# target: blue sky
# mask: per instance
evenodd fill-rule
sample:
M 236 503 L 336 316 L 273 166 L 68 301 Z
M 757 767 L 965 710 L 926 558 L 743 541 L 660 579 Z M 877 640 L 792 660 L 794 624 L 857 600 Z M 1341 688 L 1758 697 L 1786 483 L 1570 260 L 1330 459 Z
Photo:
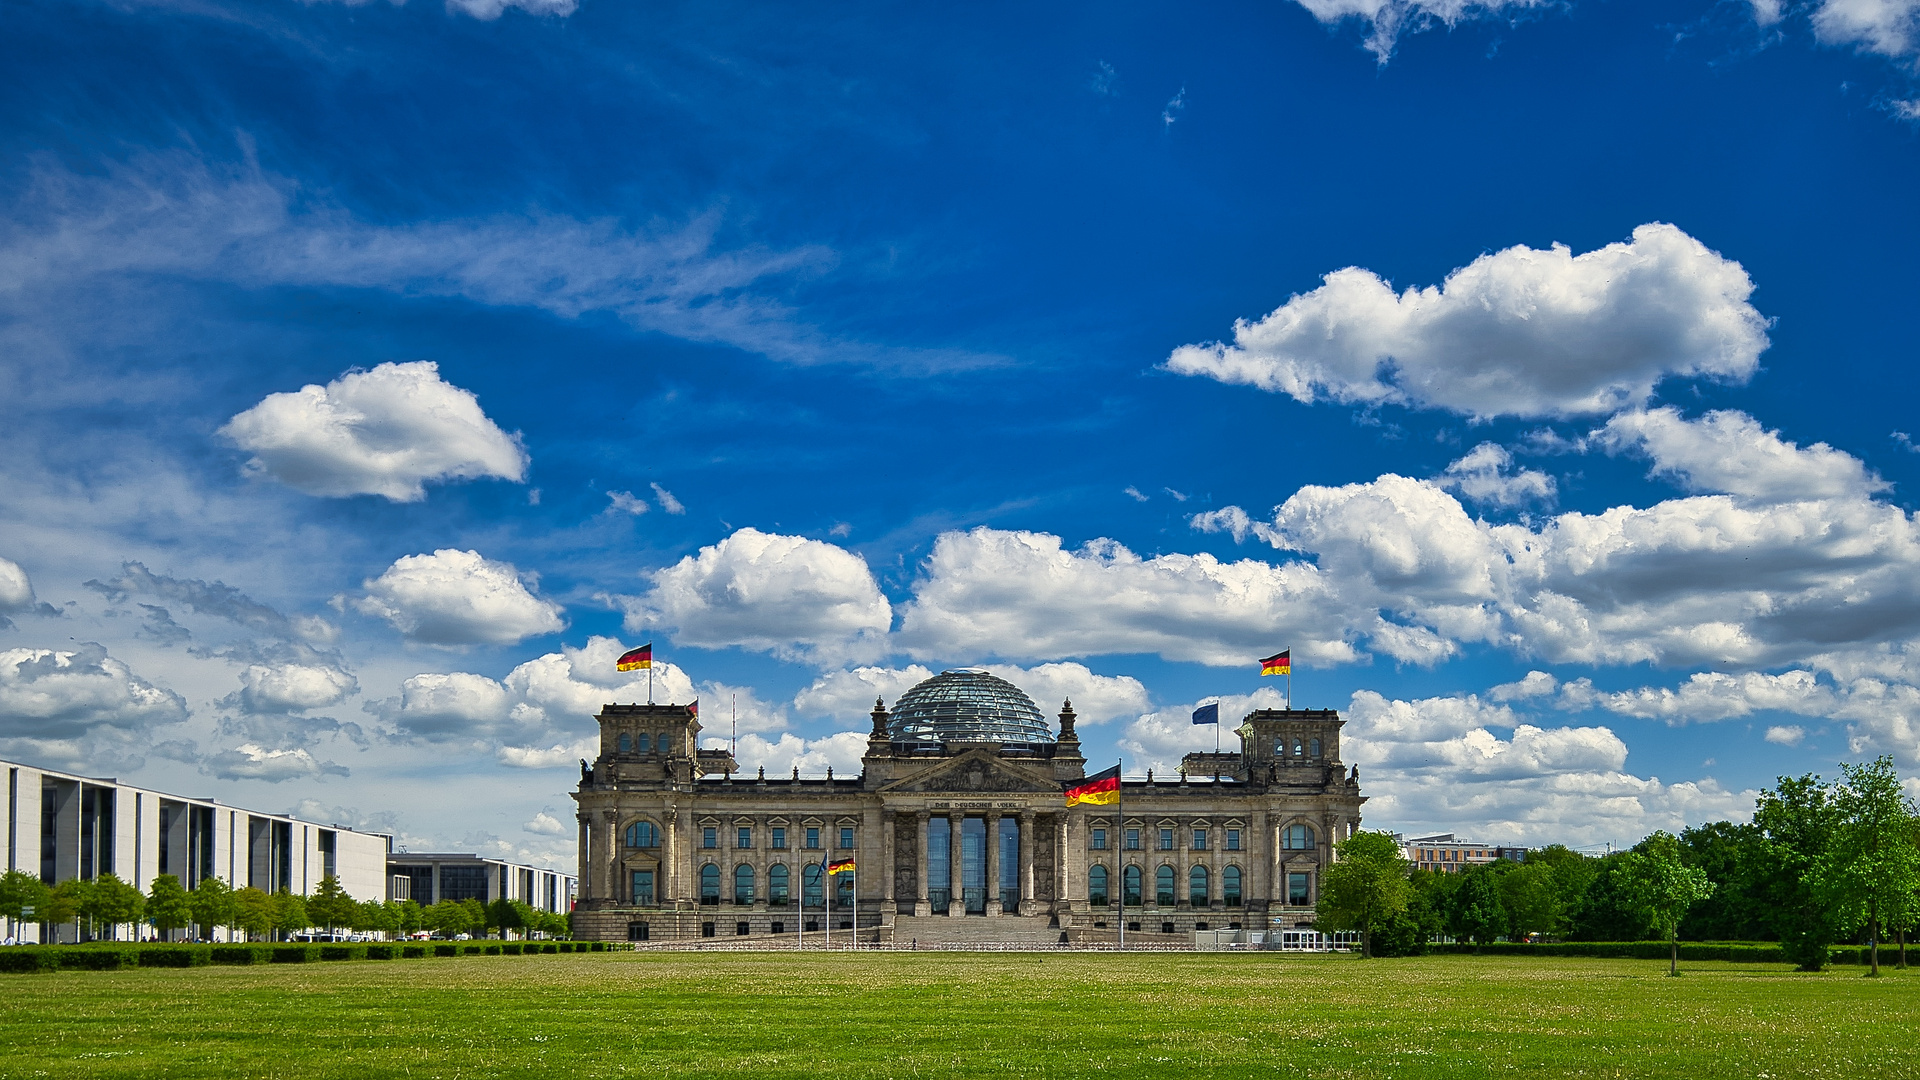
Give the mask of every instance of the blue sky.
M 1188 10 L 1154 4 L 790 9 L 558 0 L 332 3 L 8 3 L 0 21 L 0 755 L 399 831 L 402 842 L 572 862 L 569 790 L 597 703 L 645 693 L 611 668 L 620 648 L 655 640 L 662 698 L 699 696 L 716 735 L 739 702 L 742 758 L 775 771 L 855 768 L 869 704 L 947 666 L 993 666 L 1053 710 L 1070 693 L 1092 755 L 1164 771 L 1214 736 L 1184 718 L 1213 695 L 1235 710 L 1274 701 L 1253 660 L 1291 646 L 1296 704 L 1341 708 L 1375 827 L 1458 831 L 1491 841 L 1597 844 L 1744 812 L 1772 778 L 1880 753 L 1920 760 L 1920 556 L 1912 414 L 1920 11 L 1911 0 L 1768 4 L 1279 2 Z

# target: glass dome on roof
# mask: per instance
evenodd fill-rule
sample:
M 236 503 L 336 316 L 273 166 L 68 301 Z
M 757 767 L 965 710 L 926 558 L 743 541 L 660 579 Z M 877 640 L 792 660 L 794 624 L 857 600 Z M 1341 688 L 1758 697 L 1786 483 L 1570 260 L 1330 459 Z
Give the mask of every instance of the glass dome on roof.
M 891 713 L 889 737 L 896 742 L 923 742 L 1053 743 L 1053 732 L 1030 697 L 1014 685 L 987 672 L 974 669 L 947 670 L 912 687 L 897 699 Z

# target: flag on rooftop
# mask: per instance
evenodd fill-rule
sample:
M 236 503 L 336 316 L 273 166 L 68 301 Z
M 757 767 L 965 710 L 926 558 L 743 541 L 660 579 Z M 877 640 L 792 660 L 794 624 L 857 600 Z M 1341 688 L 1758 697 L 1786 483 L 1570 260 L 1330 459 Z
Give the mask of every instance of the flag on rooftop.
M 1219 702 L 1215 701 L 1201 706 L 1192 712 L 1192 721 L 1194 725 L 1219 724 Z
M 1066 805 L 1070 806 L 1082 803 L 1105 805 L 1118 801 L 1120 793 L 1120 767 L 1116 765 L 1084 779 L 1063 785 Z
M 650 642 L 620 656 L 616 665 L 617 670 L 622 672 L 641 669 L 650 669 L 652 665 L 652 646 Z
M 698 702 L 697 698 L 687 706 L 691 718 L 697 720 L 699 715 Z
M 1261 661 L 1261 676 L 1282 675 L 1290 675 L 1290 648 Z

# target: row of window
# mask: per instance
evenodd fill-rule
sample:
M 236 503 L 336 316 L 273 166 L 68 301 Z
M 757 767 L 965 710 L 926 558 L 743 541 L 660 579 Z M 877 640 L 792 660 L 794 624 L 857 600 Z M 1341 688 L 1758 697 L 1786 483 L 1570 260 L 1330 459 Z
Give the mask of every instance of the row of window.
M 625 834 L 625 845 L 630 848 L 651 849 L 661 845 L 661 831 L 653 822 L 639 821 L 629 826 Z M 823 828 L 810 826 L 803 829 L 801 848 L 817 850 L 822 848 Z M 789 829 L 781 826 L 770 826 L 769 848 L 777 850 L 789 849 Z M 741 825 L 736 831 L 736 848 L 749 849 L 754 847 L 754 827 Z M 719 827 L 702 828 L 702 849 L 719 849 Z M 844 826 L 839 829 L 838 846 L 843 849 L 852 849 L 855 845 L 855 827 Z
M 775 864 L 766 870 L 766 900 L 770 907 L 784 907 L 792 902 L 791 869 L 783 864 Z M 824 907 L 825 871 L 819 864 L 809 863 L 801 867 L 801 905 L 805 908 Z M 753 865 L 741 864 L 734 869 L 732 901 L 735 905 L 748 906 L 756 903 L 758 874 Z M 717 864 L 706 864 L 700 870 L 700 902 L 704 905 L 719 905 L 722 896 L 723 872 Z M 633 871 L 631 897 L 633 904 L 644 906 L 654 904 L 653 871 Z M 852 875 L 842 874 L 833 878 L 834 902 L 837 906 L 852 904 L 855 883 Z
M 1321 756 L 1322 751 L 1321 740 L 1317 738 L 1312 738 L 1305 743 L 1298 737 L 1291 739 L 1292 755 L 1297 757 L 1306 756 L 1317 758 Z M 1276 740 L 1274 754 L 1283 757 L 1288 756 L 1288 738 L 1282 737 Z
M 649 752 L 650 738 L 648 734 L 643 732 L 631 736 L 627 733 L 621 733 L 617 739 L 617 751 L 622 754 L 629 753 L 639 753 L 644 754 Z M 667 735 L 662 735 L 659 740 L 659 747 L 662 753 L 669 751 L 669 744 Z
M 1203 866 L 1193 866 L 1187 874 L 1187 902 L 1194 907 L 1208 907 L 1212 899 L 1210 870 Z M 1308 906 L 1311 902 L 1311 874 L 1306 872 L 1286 872 L 1284 900 L 1288 906 Z M 1174 867 L 1165 864 L 1156 870 L 1154 901 L 1160 907 L 1175 907 L 1178 875 Z M 1095 864 L 1089 868 L 1088 896 L 1091 906 L 1106 907 L 1110 902 L 1110 872 L 1104 865 Z M 1239 907 L 1242 903 L 1242 870 L 1236 866 L 1227 866 L 1221 873 L 1220 899 L 1225 907 Z M 1143 870 L 1137 866 L 1127 866 L 1123 872 L 1122 903 L 1130 908 L 1142 906 Z
M 1315 833 L 1308 825 L 1296 824 L 1281 830 L 1281 847 L 1290 850 L 1312 850 L 1315 846 Z M 1190 850 L 1202 851 L 1210 848 L 1210 830 L 1206 828 L 1194 828 L 1189 831 Z M 1223 851 L 1242 851 L 1242 830 L 1233 827 L 1220 830 L 1223 834 Z M 1094 850 L 1106 850 L 1109 846 L 1109 828 L 1095 827 L 1090 830 L 1089 847 Z M 1142 830 L 1138 828 L 1125 828 L 1123 838 L 1124 850 L 1142 850 Z M 1173 828 L 1159 828 L 1157 850 L 1175 850 L 1177 830 Z

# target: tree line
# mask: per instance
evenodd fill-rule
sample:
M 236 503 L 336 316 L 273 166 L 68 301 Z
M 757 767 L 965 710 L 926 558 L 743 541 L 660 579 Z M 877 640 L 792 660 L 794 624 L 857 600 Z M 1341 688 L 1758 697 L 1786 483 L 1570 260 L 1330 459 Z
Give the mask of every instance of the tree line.
M 1629 849 L 1596 858 L 1556 845 L 1527 851 L 1524 861 L 1496 861 L 1451 874 L 1418 869 L 1404 858 L 1395 840 L 1384 833 L 1360 833 L 1336 845 L 1337 859 L 1324 873 L 1318 915 L 1322 928 L 1361 931 L 1365 956 L 1417 955 L 1440 937 L 1475 943 L 1541 940 L 1584 941 L 1665 940 L 1676 958 L 1679 940 L 1776 942 L 1803 971 L 1823 968 L 1835 944 L 1881 945 L 1892 936 L 1904 967 L 1906 936 L 1920 919 L 1920 812 L 1904 792 L 1890 757 L 1867 764 L 1840 766 L 1841 778 L 1784 777 L 1760 795 L 1751 822 L 1718 821 L 1672 833 L 1657 831 Z M 1871 974 L 1878 974 L 1878 948 L 1871 950 Z
M 20 924 L 75 925 L 82 939 L 114 940 L 123 926 L 150 926 L 163 940 L 172 940 L 188 929 L 207 939 L 217 927 L 227 929 L 230 939 L 281 940 L 309 930 L 379 932 L 398 938 L 424 929 L 448 936 L 517 932 L 564 936 L 571 931 L 567 915 L 538 910 L 520 900 L 443 900 L 427 907 L 412 901 L 356 901 L 333 876 L 326 876 L 311 896 L 247 887 L 236 890 L 217 877 L 205 877 L 190 891 L 171 873 L 155 877 L 147 894 L 110 872 L 89 880 L 70 879 L 51 886 L 25 871 L 11 870 L 0 876 L 0 917 L 8 920 L 8 936 L 17 938 Z

